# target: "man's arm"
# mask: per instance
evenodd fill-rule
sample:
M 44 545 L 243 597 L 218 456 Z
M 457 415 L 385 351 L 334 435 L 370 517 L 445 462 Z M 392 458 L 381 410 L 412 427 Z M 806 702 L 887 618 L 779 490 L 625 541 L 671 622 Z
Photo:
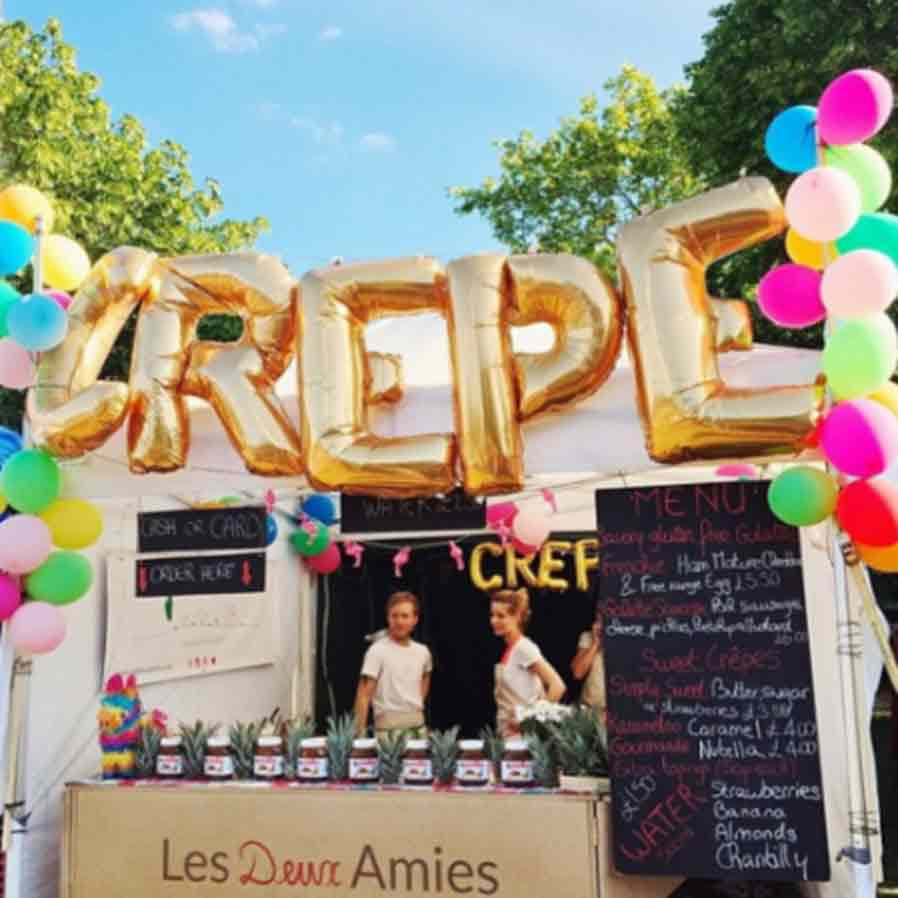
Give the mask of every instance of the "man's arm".
M 423 674 L 421 681 L 421 692 L 422 702 L 426 703 L 430 688 L 431 682 L 431 672 L 428 671 Z
M 362 675 L 359 681 L 354 707 L 356 720 L 357 732 L 362 735 L 366 731 L 370 705 L 376 688 L 377 682 L 374 678 Z
M 582 680 L 588 674 L 598 650 L 598 642 L 594 637 L 589 646 L 584 648 L 580 648 L 571 663 L 571 670 L 575 679 Z

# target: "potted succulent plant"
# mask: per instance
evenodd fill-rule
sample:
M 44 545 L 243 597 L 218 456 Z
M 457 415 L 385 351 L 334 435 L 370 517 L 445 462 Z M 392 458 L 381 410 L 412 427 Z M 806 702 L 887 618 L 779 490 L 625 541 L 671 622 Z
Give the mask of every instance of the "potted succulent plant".
M 610 784 L 608 773 L 607 737 L 605 728 L 595 711 L 586 707 L 577 707 L 559 720 L 549 724 L 560 770 L 560 786 L 563 791 L 586 792 L 608 791 Z

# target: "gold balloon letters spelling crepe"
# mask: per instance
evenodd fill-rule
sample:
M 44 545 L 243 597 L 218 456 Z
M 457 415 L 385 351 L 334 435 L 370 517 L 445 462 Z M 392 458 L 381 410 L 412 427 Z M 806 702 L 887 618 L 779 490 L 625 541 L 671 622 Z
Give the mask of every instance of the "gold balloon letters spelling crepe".
M 816 384 L 748 389 L 727 388 L 719 374 L 716 348 L 740 347 L 746 341 L 744 310 L 708 298 L 705 281 L 706 269 L 716 260 L 780 234 L 786 226 L 782 205 L 770 182 L 761 178 L 747 178 L 627 223 L 621 229 L 617 246 L 622 287 L 627 307 L 630 346 L 636 373 L 638 400 L 650 455 L 657 461 L 668 462 L 765 453 L 792 448 L 814 428 L 822 400 L 822 390 Z
M 487 592 L 503 588 L 513 589 L 521 585 L 539 589 L 548 589 L 561 592 L 568 590 L 572 584 L 564 577 L 555 575 L 564 570 L 565 564 L 563 558 L 573 552 L 575 581 L 573 586 L 582 591 L 589 591 L 589 572 L 598 568 L 598 557 L 587 553 L 597 551 L 597 538 L 585 538 L 575 542 L 552 540 L 545 542 L 537 554 L 525 557 L 519 556 L 512 545 L 503 546 L 493 541 L 479 542 L 471 552 L 468 569 L 471 581 L 476 588 Z M 496 567 L 504 566 L 504 577 L 498 570 L 488 575 L 483 571 L 487 558 L 504 559 L 504 565 L 499 562 Z

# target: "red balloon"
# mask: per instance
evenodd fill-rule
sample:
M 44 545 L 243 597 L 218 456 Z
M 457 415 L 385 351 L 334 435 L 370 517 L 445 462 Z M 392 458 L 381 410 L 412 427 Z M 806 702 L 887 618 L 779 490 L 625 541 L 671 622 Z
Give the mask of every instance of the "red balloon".
M 856 541 L 869 546 L 884 547 L 898 542 L 898 486 L 882 478 L 868 480 L 858 480 L 843 488 L 838 497 L 836 514 L 841 527 Z
M 324 551 L 314 556 L 308 557 L 305 560 L 309 567 L 318 573 L 324 575 L 332 573 L 340 567 L 341 563 L 341 555 L 337 543 L 331 543 Z

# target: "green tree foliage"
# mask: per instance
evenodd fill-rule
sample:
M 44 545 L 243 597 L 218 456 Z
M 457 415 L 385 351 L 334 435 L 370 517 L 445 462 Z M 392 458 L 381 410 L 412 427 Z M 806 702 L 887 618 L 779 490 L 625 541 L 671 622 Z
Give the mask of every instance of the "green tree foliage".
M 673 110 L 677 128 L 685 142 L 691 164 L 712 186 L 725 184 L 745 172 L 769 176 L 782 196 L 795 176 L 776 169 L 764 153 L 764 134 L 770 122 L 780 111 L 797 104 L 815 105 L 830 80 L 851 68 L 872 67 L 894 80 L 898 67 L 894 0 L 731 0 L 714 10 L 715 25 L 704 37 L 705 52 L 701 59 L 686 68 L 689 90 L 676 96 Z M 786 260 L 782 241 L 772 241 L 755 251 L 736 255 L 718 266 L 712 281 L 724 295 L 746 294 L 774 263 Z M 756 336 L 771 342 L 819 345 L 820 329 L 788 332 L 756 319 Z M 898 160 L 898 125 L 892 123 L 872 143 L 894 168 Z
M 608 275 L 615 277 L 614 240 L 619 224 L 646 211 L 661 208 L 701 191 L 703 182 L 695 176 L 676 133 L 670 107 L 679 90 L 659 91 L 651 77 L 628 65 L 604 86 L 610 101 L 601 109 L 595 94 L 582 99 L 578 116 L 563 118 L 558 128 L 542 141 L 526 130 L 516 138 L 496 141 L 501 172 L 498 178 L 486 178 L 478 187 L 454 187 L 449 190 L 459 214 L 481 213 L 490 223 L 497 238 L 517 253 L 537 244 L 545 252 L 568 252 L 594 260 Z
M 59 22 L 51 19 L 42 31 L 33 31 L 21 21 L 0 25 L 0 184 L 25 183 L 40 189 L 52 201 L 57 216 L 54 230 L 78 240 L 93 260 L 119 245 L 134 245 L 168 255 L 230 251 L 250 247 L 268 223 L 261 217 L 248 222 L 218 218 L 223 206 L 219 184 L 210 178 L 197 187 L 189 169 L 187 150 L 168 139 L 151 148 L 143 125 L 130 114 L 113 121 L 108 105 L 97 95 L 101 83 L 95 75 L 78 70 L 75 49 L 64 42 Z M 104 376 L 127 378 L 134 321 L 125 329 L 107 363 Z M 231 318 L 220 318 L 204 327 L 207 338 L 234 339 L 241 326 Z M 7 394 L 0 398 L 0 416 L 11 422 L 21 397 Z

